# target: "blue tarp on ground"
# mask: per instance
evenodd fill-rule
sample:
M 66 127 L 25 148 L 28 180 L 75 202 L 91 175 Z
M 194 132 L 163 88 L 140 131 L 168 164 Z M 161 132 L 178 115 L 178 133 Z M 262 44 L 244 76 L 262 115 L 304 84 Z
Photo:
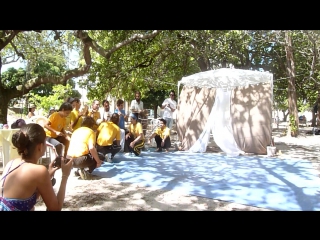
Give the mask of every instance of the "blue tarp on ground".
M 320 210 L 320 180 L 317 172 L 308 160 L 292 159 L 264 158 L 256 156 L 247 156 L 229 157 L 217 154 L 207 153 L 197 153 L 181 152 L 180 151 L 167 153 L 147 152 L 142 152 L 140 156 L 127 156 L 122 153 L 118 153 L 113 160 L 117 163 L 104 163 L 101 167 L 94 170 L 93 174 L 101 177 L 112 178 L 121 182 L 136 183 L 145 186 L 156 187 L 160 189 L 172 190 L 177 191 L 182 194 L 199 196 L 214 199 L 276 210 L 301 211 L 316 211 Z

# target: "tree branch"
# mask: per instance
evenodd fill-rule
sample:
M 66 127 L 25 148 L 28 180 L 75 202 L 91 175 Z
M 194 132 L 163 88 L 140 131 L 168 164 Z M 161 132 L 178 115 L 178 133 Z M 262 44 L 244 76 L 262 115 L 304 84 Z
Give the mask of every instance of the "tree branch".
M 126 40 L 119 43 L 115 45 L 115 46 L 108 50 L 106 50 L 97 43 L 91 38 L 89 37 L 88 33 L 83 31 L 84 30 L 79 30 L 75 31 L 74 36 L 80 39 L 83 43 L 87 44 L 95 51 L 104 58 L 109 59 L 114 52 L 123 47 L 130 44 L 132 42 L 141 39 L 150 39 L 155 37 L 162 31 L 156 30 L 155 29 L 152 33 L 143 35 L 144 34 L 135 34 L 131 37 Z
M 9 35 L 8 37 L 4 37 L 5 40 L 0 39 L 0 51 L 6 47 L 13 39 L 18 33 L 22 31 L 23 30 L 11 30 L 9 31 L 9 30 L 5 32 L 10 34 Z
M 12 42 L 10 42 L 11 45 L 14 49 L 17 55 L 18 56 L 22 58 L 24 61 L 25 59 L 25 58 L 24 54 L 18 51 L 14 43 Z
M 89 45 L 85 44 L 83 48 L 84 58 L 86 63 L 83 67 L 79 68 L 75 68 L 71 70 L 66 71 L 63 76 L 39 76 L 26 81 L 24 85 L 20 85 L 16 86 L 16 92 L 14 93 L 15 97 L 16 97 L 20 96 L 22 91 L 25 95 L 26 94 L 34 88 L 46 83 L 65 84 L 66 84 L 68 80 L 72 78 L 76 78 L 84 75 L 89 72 L 92 63 L 91 58 L 90 49 Z

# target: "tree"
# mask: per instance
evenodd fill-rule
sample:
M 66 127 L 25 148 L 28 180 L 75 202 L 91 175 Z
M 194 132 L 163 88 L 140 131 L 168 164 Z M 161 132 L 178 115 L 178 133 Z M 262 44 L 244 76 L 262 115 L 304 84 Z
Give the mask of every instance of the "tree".
M 33 30 L 0 30 L 0 73 L 3 64 L 10 62 L 10 57 L 15 61 L 20 58 L 27 60 L 31 69 L 30 73 L 32 77 L 26 81 L 15 86 L 9 86 L 4 83 L 8 80 L 3 80 L 0 74 L 0 101 L 2 104 L 0 107 L 0 122 L 7 123 L 7 107 L 11 99 L 16 98 L 28 93 L 33 89 L 47 83 L 50 83 L 66 85 L 69 79 L 76 78 L 87 74 L 92 64 L 91 54 L 90 49 L 92 49 L 105 58 L 108 59 L 118 50 L 125 46 L 135 43 L 136 41 L 150 39 L 156 37 L 160 31 L 150 31 L 143 34 L 133 34 L 130 38 L 124 39 L 120 42 L 115 42 L 106 49 L 101 48 L 93 39 L 89 37 L 88 33 L 82 30 L 77 30 L 72 32 L 52 30 L 53 31 Z M 54 68 L 54 73 L 49 71 L 41 72 L 34 71 L 36 65 L 41 61 L 47 62 L 47 58 L 53 58 L 60 62 L 66 64 L 64 51 L 66 46 L 70 46 L 73 48 L 81 48 L 83 60 L 79 66 L 73 69 L 69 69 L 63 70 L 59 68 Z

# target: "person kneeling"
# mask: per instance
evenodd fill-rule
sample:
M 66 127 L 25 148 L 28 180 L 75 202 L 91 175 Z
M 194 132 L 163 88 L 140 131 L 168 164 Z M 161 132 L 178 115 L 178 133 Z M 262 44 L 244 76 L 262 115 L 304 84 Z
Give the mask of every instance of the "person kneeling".
M 144 136 L 141 123 L 137 121 L 137 117 L 133 114 L 130 115 L 131 121 L 131 122 L 129 126 L 129 129 L 125 136 L 125 141 L 124 152 L 128 152 L 132 153 L 132 152 L 137 156 L 139 156 L 141 152 L 141 150 L 144 146 L 145 143 Z
M 159 119 L 159 127 L 155 129 L 155 130 L 152 134 L 149 139 L 149 143 L 151 143 L 151 140 L 154 136 L 157 145 L 157 149 L 156 152 L 161 152 L 163 148 L 167 150 L 165 151 L 168 152 L 171 145 L 170 134 L 170 128 L 166 127 L 166 120 L 162 119 Z
M 119 116 L 117 113 L 113 113 L 111 117 L 111 121 L 102 122 L 99 126 L 97 130 L 97 148 L 98 152 L 103 154 L 108 162 L 112 162 L 112 160 L 117 153 L 121 150 L 120 139 L 120 129 L 118 125 L 119 120 Z M 111 155 L 111 157 L 108 156 L 109 152 Z
M 91 174 L 95 168 L 100 167 L 104 158 L 104 156 L 98 153 L 95 147 L 96 141 L 96 136 L 93 128 L 95 124 L 95 120 L 91 117 L 86 116 L 83 120 L 81 127 L 75 130 L 72 134 L 69 147 L 67 154 L 67 158 L 73 158 L 73 167 L 79 169 L 75 173 L 76 176 L 80 176 L 84 180 L 91 179 Z M 88 167 L 88 171 L 84 170 Z

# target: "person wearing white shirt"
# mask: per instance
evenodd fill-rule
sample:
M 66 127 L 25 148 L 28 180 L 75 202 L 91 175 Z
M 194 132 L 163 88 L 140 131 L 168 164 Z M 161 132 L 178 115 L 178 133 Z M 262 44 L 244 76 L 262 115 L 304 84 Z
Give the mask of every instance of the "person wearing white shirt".
M 141 113 L 142 112 L 144 108 L 143 107 L 143 102 L 141 100 L 141 95 L 140 91 L 136 91 L 135 94 L 135 99 L 131 101 L 130 109 L 131 113 L 135 115 L 138 121 L 139 121 L 139 113 Z
M 171 90 L 169 96 L 169 98 L 165 99 L 163 103 L 162 104 L 161 109 L 164 109 L 163 114 L 163 119 L 165 119 L 167 124 L 165 125 L 171 130 L 173 122 L 173 113 L 176 109 L 177 104 L 175 100 L 174 99 L 175 95 L 175 91 L 173 90 Z
M 100 110 L 101 121 L 99 121 L 99 125 L 101 122 L 110 121 L 111 121 L 111 117 L 113 113 L 113 112 L 110 111 L 110 106 L 109 101 L 105 99 L 104 101 L 103 99 L 102 106 L 103 104 L 103 108 L 104 109 Z

